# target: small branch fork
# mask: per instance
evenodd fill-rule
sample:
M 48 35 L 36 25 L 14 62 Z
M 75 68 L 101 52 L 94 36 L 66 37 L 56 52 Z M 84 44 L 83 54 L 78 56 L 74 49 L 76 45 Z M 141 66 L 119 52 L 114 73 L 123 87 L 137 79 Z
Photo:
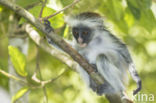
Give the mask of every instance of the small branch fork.
M 0 67 L 0 73 L 5 76 L 9 78 L 13 79 L 19 82 L 20 83 L 24 84 L 25 85 L 29 85 L 33 88 L 42 88 L 47 85 L 54 82 L 55 81 L 65 74 L 68 70 L 67 68 L 64 72 L 57 76 L 51 79 L 47 80 L 41 80 L 37 78 L 37 74 L 35 72 L 33 76 L 32 75 L 32 80 L 35 82 L 40 84 L 40 86 L 36 86 L 28 83 L 27 81 L 20 78 L 11 74 L 6 72 L 2 69 Z
M 69 5 L 68 5 L 62 9 L 56 12 L 55 13 L 45 17 L 42 17 L 43 10 L 45 6 L 46 5 L 43 5 L 40 12 L 40 16 L 39 17 L 41 21 L 50 19 L 52 17 L 60 13 L 73 6 L 77 4 L 80 0 L 74 0 L 73 3 L 72 3 Z M 45 0 L 44 4 L 46 4 L 47 0 Z
M 44 88 L 44 86 L 53 82 L 58 79 L 65 74 L 68 70 L 67 68 L 65 71 L 56 77 L 49 80 L 43 81 L 45 80 L 41 80 L 37 78 L 37 74 L 35 72 L 34 75 L 33 74 L 32 78 L 36 83 L 40 83 L 42 88 L 43 86 Z

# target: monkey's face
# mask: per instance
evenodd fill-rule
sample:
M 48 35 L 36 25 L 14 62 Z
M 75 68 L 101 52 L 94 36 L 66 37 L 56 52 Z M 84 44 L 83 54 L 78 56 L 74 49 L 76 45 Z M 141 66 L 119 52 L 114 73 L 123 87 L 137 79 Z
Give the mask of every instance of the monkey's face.
M 72 31 L 73 35 L 80 47 L 86 47 L 90 41 L 92 36 L 92 32 L 90 28 L 89 27 L 81 26 L 76 26 L 78 27 L 73 27 Z

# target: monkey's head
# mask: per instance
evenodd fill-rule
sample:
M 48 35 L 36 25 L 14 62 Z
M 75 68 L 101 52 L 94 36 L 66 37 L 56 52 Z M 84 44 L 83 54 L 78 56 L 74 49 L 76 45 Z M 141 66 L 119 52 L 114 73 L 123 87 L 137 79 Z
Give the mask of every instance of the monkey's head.
M 90 12 L 86 12 L 82 13 L 78 15 L 71 17 L 67 17 L 66 20 L 67 24 L 69 24 L 69 25 L 72 29 L 72 33 L 75 39 L 81 48 L 82 47 L 86 47 L 88 44 L 96 34 L 95 31 L 98 30 L 102 29 L 104 28 L 103 24 L 103 20 L 101 16 L 99 14 Z

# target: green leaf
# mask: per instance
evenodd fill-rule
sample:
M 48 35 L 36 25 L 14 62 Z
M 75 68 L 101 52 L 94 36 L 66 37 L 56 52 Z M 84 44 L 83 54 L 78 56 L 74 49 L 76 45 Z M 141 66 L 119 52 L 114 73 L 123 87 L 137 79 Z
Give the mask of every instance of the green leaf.
M 28 11 L 31 13 L 33 13 L 31 14 L 37 18 L 39 17 L 40 11 L 42 7 L 41 5 L 38 5 Z M 43 12 L 43 14 L 44 14 L 44 13 Z
M 25 7 L 29 5 L 33 5 L 31 4 L 41 1 L 39 0 L 16 0 L 16 4 L 21 5 L 19 6 Z
M 148 10 L 142 11 L 142 13 L 141 18 L 139 23 L 142 27 L 146 28 L 149 32 L 153 32 L 152 31 L 156 26 L 156 20 L 151 10 L 149 8 Z
M 68 38 L 69 36 L 69 28 L 70 27 L 66 26 L 64 32 L 64 38 Z
M 140 19 L 141 13 L 139 8 L 135 6 L 133 6 L 135 5 L 131 3 L 133 2 L 129 2 L 132 0 L 127 0 L 127 3 L 129 8 L 133 15 L 136 19 Z
M 15 69 L 18 74 L 25 77 L 26 75 L 27 77 L 26 66 L 26 59 L 25 55 L 20 52 L 17 48 L 12 46 L 8 46 L 9 53 L 11 61 Z
M 53 17 L 49 19 L 53 28 L 59 28 L 63 26 L 64 24 L 64 22 L 63 13 L 59 13 L 61 14 L 58 14 Z M 48 7 L 45 7 L 43 11 L 43 17 L 48 16 L 56 12 L 56 11 Z
M 152 4 L 152 0 L 138 0 L 136 1 L 139 6 L 140 9 L 141 7 L 141 11 L 143 9 L 150 9 L 150 8 Z
M 72 0 L 60 0 L 61 4 L 64 6 L 66 6 L 72 3 L 74 1 Z
M 128 8 L 126 8 L 125 11 L 124 15 L 124 19 L 128 26 L 128 28 L 131 28 L 133 25 L 135 21 L 134 17 Z
M 64 24 L 63 14 L 61 13 L 59 14 L 58 14 L 50 18 L 49 21 L 50 21 L 53 28 L 58 28 L 63 26 Z M 42 17 L 45 17 L 55 13 L 56 11 L 54 9 L 47 7 L 45 7 L 43 11 L 43 13 Z M 37 19 L 39 17 L 40 9 L 41 11 L 41 6 L 37 6 L 35 7 L 28 11 L 30 11 Z
M 26 93 L 29 89 L 28 87 L 24 87 L 20 89 L 12 98 L 12 103 L 16 103 L 14 102 L 16 101 Z

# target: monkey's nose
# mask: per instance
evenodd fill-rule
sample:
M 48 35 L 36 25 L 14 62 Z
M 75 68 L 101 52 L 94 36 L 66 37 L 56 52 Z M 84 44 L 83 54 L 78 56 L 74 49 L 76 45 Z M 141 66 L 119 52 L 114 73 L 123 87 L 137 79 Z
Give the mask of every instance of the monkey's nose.
M 83 41 L 83 40 L 80 36 L 78 39 L 79 44 L 80 43 L 84 42 Z

